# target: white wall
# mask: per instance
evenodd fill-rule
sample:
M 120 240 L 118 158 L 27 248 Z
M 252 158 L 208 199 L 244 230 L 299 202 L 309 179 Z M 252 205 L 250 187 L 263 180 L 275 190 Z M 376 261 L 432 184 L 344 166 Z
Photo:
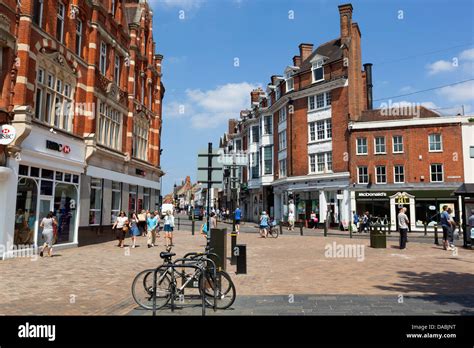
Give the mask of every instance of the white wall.
M 474 121 L 469 123 L 462 124 L 463 153 L 464 167 L 464 175 L 466 183 L 474 183 L 474 158 L 470 158 L 470 147 L 474 145 Z

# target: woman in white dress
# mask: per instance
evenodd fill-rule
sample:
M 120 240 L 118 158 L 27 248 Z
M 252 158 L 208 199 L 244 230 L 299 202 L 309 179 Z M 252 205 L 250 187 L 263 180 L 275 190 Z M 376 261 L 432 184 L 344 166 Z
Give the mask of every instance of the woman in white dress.
M 45 241 L 42 247 L 40 252 L 40 256 L 43 257 L 44 253 L 47 248 L 48 252 L 48 256 L 52 257 L 52 252 L 54 233 L 54 226 L 57 226 L 57 223 L 53 215 L 53 212 L 49 212 L 47 216 L 43 218 L 40 224 L 40 226 L 42 229 L 42 234 L 43 238 Z

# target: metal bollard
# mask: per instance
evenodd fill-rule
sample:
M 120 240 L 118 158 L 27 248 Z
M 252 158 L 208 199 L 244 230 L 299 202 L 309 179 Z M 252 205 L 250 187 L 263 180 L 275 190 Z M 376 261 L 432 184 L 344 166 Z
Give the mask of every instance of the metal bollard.
M 178 230 L 180 230 L 180 219 L 178 216 Z
M 194 236 L 195 232 L 195 221 L 193 218 L 191 226 L 192 235 Z
M 300 235 L 303 236 L 303 224 L 301 224 L 300 227 Z
M 438 236 L 438 226 L 434 226 L 434 238 L 435 236 L 434 244 L 439 245 Z
M 428 224 L 424 223 L 424 236 L 427 236 L 427 225 Z
M 280 231 L 280 235 L 284 234 L 283 233 L 283 229 L 282 225 L 283 227 L 283 223 L 281 220 L 279 224 Z
M 327 219 L 324 223 L 324 236 L 327 237 L 328 228 Z
M 232 234 L 231 232 L 231 259 L 230 263 L 231 265 L 235 265 L 237 261 L 237 256 L 235 250 L 237 243 L 237 233 L 233 232 Z

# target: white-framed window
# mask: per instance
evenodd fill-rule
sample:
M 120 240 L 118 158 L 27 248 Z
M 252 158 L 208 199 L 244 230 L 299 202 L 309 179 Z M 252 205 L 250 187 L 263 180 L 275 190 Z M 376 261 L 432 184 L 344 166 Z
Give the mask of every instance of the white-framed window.
M 394 183 L 403 183 L 405 182 L 404 171 L 404 166 L 402 165 L 395 165 L 394 168 Z
M 430 174 L 431 182 L 443 182 L 444 180 L 443 165 L 441 164 L 431 164 L 430 167 Z
M 120 86 L 120 66 L 121 60 L 119 55 L 115 55 L 114 62 L 114 81 L 117 86 Z
M 404 152 L 403 145 L 403 137 L 401 136 L 393 136 L 392 140 L 393 142 L 393 153 L 402 153 Z
M 258 178 L 260 175 L 260 159 L 259 154 L 260 154 L 257 150 L 257 152 L 251 154 L 251 171 L 252 179 Z
M 375 154 L 385 154 L 386 152 L 386 146 L 385 137 L 381 136 L 379 136 L 374 138 L 375 150 Z
M 379 184 L 383 184 L 387 183 L 386 168 L 385 166 L 376 166 L 376 183 Z
M 270 107 L 272 104 L 271 99 L 271 95 L 268 95 L 266 99 L 267 99 L 267 107 Z
M 259 127 L 257 124 L 256 126 L 252 126 L 251 131 L 252 136 L 251 141 L 252 139 L 252 143 L 258 143 L 259 141 Z
M 98 127 L 97 138 L 98 143 L 116 150 L 121 150 L 121 133 L 122 113 L 111 106 L 100 100 L 98 100 L 99 108 Z
M 361 184 L 368 184 L 369 182 L 368 167 L 366 166 L 359 166 L 358 169 L 358 183 Z
M 287 138 L 286 129 L 280 132 L 279 132 L 278 136 L 279 144 L 279 151 L 285 150 L 287 146 Z
M 441 134 L 435 133 L 433 134 L 429 134 L 429 152 L 442 152 L 443 149 L 442 144 L 442 139 Z
M 332 152 L 323 152 L 325 153 L 310 154 L 309 157 L 309 165 L 310 173 L 324 173 L 330 171 L 332 171 Z
M 35 104 L 35 118 L 38 120 L 47 124 L 69 132 L 72 131 L 73 111 L 73 90 L 72 83 L 74 83 L 73 79 L 63 74 L 58 74 L 56 71 L 50 72 L 40 66 L 37 72 Z M 58 75 L 58 78 L 54 77 Z
M 103 40 L 100 45 L 100 52 L 99 69 L 102 75 L 105 75 L 107 70 L 107 45 Z
M 102 206 L 102 179 L 98 178 L 91 178 L 90 185 L 90 197 L 89 220 L 89 225 L 100 225 L 102 212 L 101 210 Z
M 470 158 L 474 158 L 474 146 L 470 146 L 470 150 L 469 148 L 470 154 Z
M 285 121 L 286 121 L 287 117 L 287 114 L 286 105 L 282 107 L 279 111 L 279 123 L 281 123 Z
M 309 123 L 309 137 L 310 141 L 328 140 L 332 138 L 332 124 L 331 119 L 324 119 L 326 120 L 321 120 Z
M 265 175 L 269 175 L 273 173 L 273 146 L 271 145 L 269 146 L 265 146 L 263 150 L 264 169 L 264 173 Z
M 359 155 L 367 155 L 368 153 L 368 145 L 367 138 L 363 137 L 364 138 L 357 138 L 356 141 L 356 154 Z
M 312 83 L 315 83 L 324 80 L 324 73 L 323 60 L 318 60 L 312 64 Z
M 291 75 L 291 72 L 287 72 L 285 77 L 286 79 L 286 91 L 288 92 L 293 90 L 294 88 L 294 79 Z
M 281 95 L 280 87 L 278 84 L 275 89 L 275 101 L 279 100 L 279 99 Z
M 82 40 L 83 24 L 81 20 L 77 18 L 76 23 L 76 43 L 75 41 L 76 47 L 76 54 L 80 57 L 81 57 L 82 51 Z
M 149 125 L 149 121 L 142 117 L 137 117 L 134 119 L 133 132 L 133 157 L 146 161 L 147 160 L 148 144 Z
M 111 12 L 112 16 L 115 16 L 116 4 L 115 0 L 111 0 Z
M 122 193 L 122 186 L 121 182 L 112 181 L 112 189 L 111 210 L 111 223 L 115 222 L 116 217 L 118 217 L 121 209 Z
M 287 175 L 287 169 L 286 165 L 287 163 L 286 159 L 284 159 L 279 161 L 279 176 L 280 178 L 288 176 Z
M 42 27 L 43 14 L 43 10 L 44 0 L 36 0 L 34 1 L 33 16 L 33 22 L 39 26 L 40 27 Z
M 56 32 L 56 38 L 59 42 L 63 43 L 64 35 L 64 28 L 65 10 L 65 6 L 63 3 L 59 2 L 58 3 L 57 19 Z
M 316 95 L 309 96 L 308 99 L 308 111 L 316 110 L 328 107 L 332 106 L 331 105 L 331 96 L 330 92 L 326 92 L 324 93 L 320 93 Z
M 273 133 L 273 121 L 272 123 L 273 116 L 271 115 L 266 115 L 268 116 L 264 116 L 263 120 L 264 124 L 264 134 L 268 135 Z

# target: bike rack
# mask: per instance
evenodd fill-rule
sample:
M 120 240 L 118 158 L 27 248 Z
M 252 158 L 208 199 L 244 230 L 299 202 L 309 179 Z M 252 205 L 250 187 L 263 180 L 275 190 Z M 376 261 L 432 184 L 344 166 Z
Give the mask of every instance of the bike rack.
M 182 258 L 176 260 L 173 262 L 161 265 L 154 270 L 153 275 L 153 316 L 156 316 L 156 301 L 157 279 L 157 275 L 160 269 L 168 269 L 172 267 L 173 271 L 177 268 L 189 268 L 198 269 L 202 271 L 203 277 L 205 277 L 207 273 L 207 269 L 194 264 L 186 264 L 185 261 L 192 262 L 198 262 L 194 259 L 188 259 Z M 172 274 L 172 280 L 171 305 L 171 311 L 174 312 L 175 307 L 174 303 L 175 287 L 174 289 L 175 279 L 174 271 Z M 215 280 L 216 278 L 216 266 L 214 262 L 210 259 L 204 257 L 202 260 L 206 261 L 211 263 L 213 267 L 213 274 Z M 205 316 L 205 309 L 206 305 L 205 298 L 205 291 L 203 291 L 202 296 L 202 315 Z M 217 303 L 216 299 L 217 295 L 217 285 L 214 288 L 214 303 L 213 308 L 215 312 L 217 309 Z M 176 264 L 179 262 L 183 263 L 180 265 Z

